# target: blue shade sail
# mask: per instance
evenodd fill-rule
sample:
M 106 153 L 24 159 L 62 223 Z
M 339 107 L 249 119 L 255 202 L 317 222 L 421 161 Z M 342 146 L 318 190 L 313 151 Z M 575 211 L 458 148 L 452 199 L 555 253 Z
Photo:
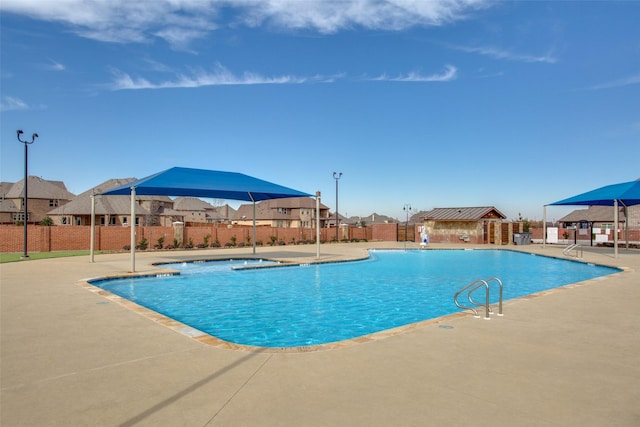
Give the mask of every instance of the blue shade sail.
M 296 197 L 308 197 L 313 195 L 239 173 L 178 167 L 172 168 L 114 188 L 100 194 L 105 195 L 131 195 L 131 187 L 135 187 L 136 195 L 173 196 L 185 196 L 250 201 L 254 202 L 272 199 Z
M 597 205 L 604 206 L 613 206 L 616 200 L 626 206 L 631 206 L 640 204 L 640 180 L 637 180 L 628 182 L 610 185 L 599 188 L 562 200 L 549 204 L 552 205 L 584 205 L 593 206 Z

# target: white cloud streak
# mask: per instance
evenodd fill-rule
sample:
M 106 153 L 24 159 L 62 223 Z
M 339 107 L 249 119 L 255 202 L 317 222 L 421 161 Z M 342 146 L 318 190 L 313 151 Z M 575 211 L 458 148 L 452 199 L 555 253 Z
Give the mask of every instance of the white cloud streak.
M 489 46 L 475 47 L 450 45 L 446 45 L 450 48 L 464 52 L 477 54 L 490 57 L 495 59 L 531 63 L 548 63 L 552 64 L 557 62 L 557 58 L 550 53 L 538 56 L 534 55 L 524 54 Z
M 24 110 L 29 110 L 29 105 L 21 99 L 16 97 L 4 96 L 0 104 L 0 111 Z
M 394 77 L 389 76 L 385 74 L 371 79 L 369 80 L 378 81 L 409 82 L 448 82 L 457 79 L 457 68 L 451 65 L 447 65 L 441 73 L 426 75 L 416 72 L 412 72 Z
M 332 81 L 333 77 L 325 78 L 321 76 L 316 76 L 309 78 L 287 75 L 272 77 L 268 77 L 252 72 L 245 72 L 240 75 L 234 74 L 225 67 L 217 63 L 213 70 L 209 71 L 203 70 L 198 70 L 188 74 L 179 74 L 173 79 L 155 83 L 145 78 L 135 78 L 126 73 L 122 72 L 118 70 L 114 70 L 114 80 L 110 86 L 111 90 L 117 91 L 122 90 L 159 89 L 184 88 L 193 88 L 209 86 L 240 85 L 257 85 L 290 84 L 299 84 L 309 82 L 321 82 Z
M 640 74 L 631 76 L 612 81 L 599 84 L 586 88 L 588 90 L 598 90 L 615 88 L 627 86 L 631 85 L 640 84 Z
M 66 67 L 62 64 L 58 62 L 53 60 L 54 59 L 49 59 L 49 64 L 47 64 L 47 69 L 54 71 L 65 71 L 66 69 Z
M 159 38 L 164 40 L 175 48 L 186 49 L 193 40 L 204 38 L 223 24 L 218 22 L 223 11 L 227 21 L 224 25 L 266 26 L 290 30 L 309 30 L 328 34 L 357 27 L 379 30 L 395 31 L 415 26 L 436 26 L 466 18 L 469 14 L 490 4 L 490 0 L 443 0 L 437 1 L 415 0 L 154 0 L 54 0 L 1 0 L 0 11 L 26 15 L 35 19 L 65 23 L 80 36 L 107 42 L 134 43 L 147 43 Z

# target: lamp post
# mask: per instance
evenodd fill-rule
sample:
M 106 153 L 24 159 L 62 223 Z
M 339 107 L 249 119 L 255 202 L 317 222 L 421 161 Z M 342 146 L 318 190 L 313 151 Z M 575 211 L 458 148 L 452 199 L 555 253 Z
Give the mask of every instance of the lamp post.
M 24 210 L 23 227 L 23 247 L 24 249 L 23 258 L 28 258 L 27 243 L 27 238 L 28 234 L 27 230 L 28 208 L 28 145 L 32 144 L 38 136 L 38 134 L 33 132 L 31 141 L 22 140 L 21 136 L 24 132 L 21 130 L 17 130 L 17 138 L 20 142 L 24 144 L 24 193 L 23 206 Z
M 335 179 L 336 183 L 336 242 L 340 241 L 339 240 L 339 224 L 338 203 L 338 182 L 342 175 L 342 172 L 333 172 L 333 178 Z
M 411 211 L 412 208 L 410 204 L 405 204 L 403 208 L 403 209 L 406 213 L 405 232 L 404 247 L 406 251 L 406 244 L 408 237 L 408 227 L 409 215 Z

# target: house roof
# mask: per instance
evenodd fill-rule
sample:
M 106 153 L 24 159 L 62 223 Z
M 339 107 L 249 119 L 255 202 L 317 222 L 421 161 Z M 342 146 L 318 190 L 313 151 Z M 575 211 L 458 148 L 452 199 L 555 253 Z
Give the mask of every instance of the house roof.
M 192 197 L 178 197 L 173 200 L 173 206 L 174 210 L 179 211 L 202 211 L 213 210 L 216 208 L 208 203 L 198 198 Z
M 423 214 L 423 218 L 428 220 L 449 221 L 476 221 L 487 218 L 493 218 L 506 219 L 506 216 L 494 207 L 458 207 L 454 208 L 436 208 Z
M 2 199 L 6 197 L 6 195 L 14 184 L 15 183 L 7 182 L 0 182 L 0 199 Z
M 591 206 L 587 209 L 579 209 L 571 212 L 558 220 L 560 222 L 579 222 L 583 221 L 594 222 L 614 222 L 614 210 L 609 206 Z M 619 221 L 625 221 L 624 209 L 622 206 L 619 210 Z
M 28 176 L 28 199 L 44 199 L 67 200 L 72 200 L 75 196 L 74 194 L 69 192 L 63 182 L 47 180 L 36 176 Z M 22 198 L 24 191 L 24 179 L 12 185 L 10 189 L 6 192 L 5 198 L 12 199 Z
M 0 212 L 11 213 L 15 213 L 19 211 L 20 209 L 12 202 L 13 201 L 0 199 Z
M 279 208 L 286 209 L 315 209 L 316 202 L 313 198 L 307 197 L 292 197 L 294 198 L 264 200 L 256 204 L 256 219 L 290 219 L 292 215 L 277 212 Z M 253 208 L 252 204 L 244 204 L 239 206 L 237 211 L 236 218 L 240 219 L 245 218 L 253 218 Z M 320 208 L 324 210 L 329 208 L 320 202 Z
M 134 178 L 125 178 L 123 179 L 111 179 L 104 182 L 93 188 L 82 193 L 64 205 L 56 208 L 48 213 L 52 215 L 91 215 L 91 195 L 96 194 L 111 188 L 122 185 L 135 180 Z M 95 198 L 95 211 L 96 215 L 128 215 L 131 211 L 131 200 L 130 196 L 125 197 L 119 196 L 100 196 Z M 165 196 L 151 197 L 147 196 L 143 196 L 136 199 L 171 201 L 171 199 Z M 136 209 L 140 215 L 144 215 L 151 214 L 143 207 L 139 205 Z

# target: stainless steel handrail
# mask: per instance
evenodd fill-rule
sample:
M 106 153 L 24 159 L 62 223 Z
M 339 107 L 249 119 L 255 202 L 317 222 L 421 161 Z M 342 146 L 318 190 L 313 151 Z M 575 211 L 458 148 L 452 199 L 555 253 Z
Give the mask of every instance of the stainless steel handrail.
M 477 279 L 464 287 L 457 292 L 454 296 L 454 303 L 460 308 L 465 309 L 469 309 L 473 311 L 475 317 L 480 317 L 477 310 L 471 306 L 465 306 L 459 303 L 458 298 L 461 293 L 469 289 L 467 297 L 471 303 L 477 306 L 483 304 L 479 304 L 472 300 L 471 293 L 479 288 L 484 285 L 486 289 L 485 313 L 485 319 L 490 319 L 489 296 L 489 286 L 486 281 L 481 279 Z
M 459 308 L 471 310 L 474 314 L 475 317 L 480 317 L 477 310 L 473 307 L 485 306 L 485 319 L 490 319 L 490 313 L 493 313 L 490 304 L 490 282 L 497 282 L 499 286 L 498 313 L 499 317 L 503 315 L 503 282 L 497 277 L 492 277 L 486 280 L 477 279 L 467 285 L 454 294 L 454 302 Z M 473 292 L 482 287 L 483 285 L 486 291 L 485 302 L 483 303 L 475 301 L 472 297 Z M 461 305 L 457 298 L 465 291 L 467 291 L 467 298 L 472 306 Z

